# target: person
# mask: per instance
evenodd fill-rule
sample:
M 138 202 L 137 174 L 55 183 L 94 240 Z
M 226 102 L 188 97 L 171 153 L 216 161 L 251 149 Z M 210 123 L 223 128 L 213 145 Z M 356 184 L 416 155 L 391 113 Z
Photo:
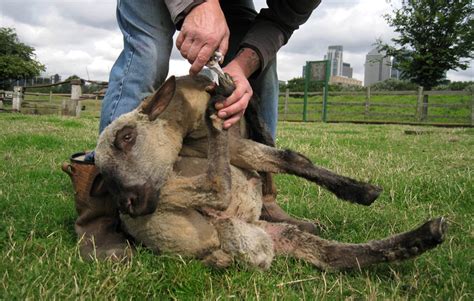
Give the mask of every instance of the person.
M 117 21 L 123 36 L 124 47 L 110 72 L 108 88 L 102 104 L 99 132 L 118 117 L 135 109 L 145 97 L 158 88 L 168 75 L 170 57 L 173 44 L 173 36 L 176 30 L 180 31 L 176 40 L 176 46 L 183 58 L 191 64 L 189 75 L 198 75 L 215 51 L 221 52 L 225 57 L 223 70 L 233 78 L 236 89 L 222 104 L 217 105 L 218 116 L 225 119 L 224 127 L 229 128 L 241 119 L 253 94 L 258 96 L 261 115 L 273 138 L 275 138 L 278 114 L 278 96 L 279 90 L 277 73 L 276 52 L 287 42 L 294 31 L 309 18 L 314 9 L 320 4 L 321 0 L 267 0 L 268 7 L 256 13 L 253 0 L 117 0 Z M 267 211 L 276 218 L 287 221 L 292 220 L 274 201 L 267 204 Z M 93 161 L 93 153 L 87 157 L 87 161 Z M 84 203 L 89 201 L 80 199 L 79 203 Z

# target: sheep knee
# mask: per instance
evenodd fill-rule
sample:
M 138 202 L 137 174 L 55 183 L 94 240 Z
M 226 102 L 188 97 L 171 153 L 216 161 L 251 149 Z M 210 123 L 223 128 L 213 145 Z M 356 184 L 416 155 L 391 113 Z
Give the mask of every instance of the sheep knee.
M 210 266 L 218 268 L 225 268 L 229 266 L 230 266 L 233 261 L 233 256 L 220 249 L 218 249 L 207 255 L 202 258 L 202 262 L 207 265 Z
M 268 269 L 270 266 L 274 256 L 273 245 L 272 238 L 256 225 L 250 224 L 234 218 L 228 218 L 226 219 L 221 219 L 215 222 L 216 227 L 221 245 L 221 249 L 227 253 L 231 254 L 237 259 L 248 263 L 262 269 Z

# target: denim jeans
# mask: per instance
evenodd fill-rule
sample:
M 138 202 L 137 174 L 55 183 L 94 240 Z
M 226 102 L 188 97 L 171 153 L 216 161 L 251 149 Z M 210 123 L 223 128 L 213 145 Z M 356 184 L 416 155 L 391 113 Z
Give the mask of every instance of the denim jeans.
M 162 84 L 167 77 L 175 27 L 166 6 L 162 0 L 117 0 L 117 20 L 123 35 L 124 48 L 112 68 L 109 78 L 109 85 L 102 104 L 100 127 L 100 133 L 109 124 L 118 117 L 135 109 L 146 96 L 150 94 Z M 275 138 L 278 109 L 278 80 L 275 60 L 256 78 L 249 79 L 255 94 L 260 98 L 260 108 L 263 119 L 271 133 Z M 220 1 L 227 20 L 231 34 L 226 63 L 236 54 L 240 41 L 245 34 L 256 14 L 252 1 L 246 0 Z

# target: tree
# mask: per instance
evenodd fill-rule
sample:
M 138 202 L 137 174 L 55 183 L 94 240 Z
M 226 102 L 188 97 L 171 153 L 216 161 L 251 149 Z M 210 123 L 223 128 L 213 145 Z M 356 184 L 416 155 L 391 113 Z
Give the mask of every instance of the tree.
M 473 17 L 474 7 L 471 0 L 404 0 L 400 9 L 394 9 L 393 15 L 386 15 L 385 18 L 399 36 L 393 39 L 394 46 L 378 42 L 381 49 L 386 51 L 387 55 L 395 57 L 396 68 L 402 71 L 402 76 L 421 86 L 428 90 L 438 85 L 443 81 L 447 71 L 460 69 L 465 70 L 469 67 L 469 59 L 474 57 L 474 21 Z
M 7 88 L 10 84 L 6 80 L 21 78 L 31 78 L 40 74 L 40 72 L 45 70 L 45 66 L 35 59 L 34 48 L 25 44 L 20 42 L 14 29 L 1 27 L 0 30 L 0 88 Z
M 380 50 L 385 51 L 387 55 L 396 58 L 394 67 L 401 71 L 402 77 L 424 87 L 425 90 L 429 90 L 443 82 L 447 71 L 460 69 L 464 70 L 468 68 L 470 63 L 469 59 L 474 57 L 474 6 L 471 0 L 402 0 L 401 8 L 393 9 L 393 15 L 384 15 L 389 25 L 393 27 L 398 36 L 392 39 L 393 45 L 388 45 L 379 40 L 378 43 Z M 424 96 L 424 102 L 428 103 L 428 95 Z M 427 105 L 421 116 L 426 116 Z
M 71 85 L 70 83 L 66 83 L 58 86 L 53 87 L 53 92 L 56 93 L 71 93 Z M 80 77 L 74 74 L 74 75 L 69 76 L 65 81 L 67 82 L 74 79 L 80 79 Z

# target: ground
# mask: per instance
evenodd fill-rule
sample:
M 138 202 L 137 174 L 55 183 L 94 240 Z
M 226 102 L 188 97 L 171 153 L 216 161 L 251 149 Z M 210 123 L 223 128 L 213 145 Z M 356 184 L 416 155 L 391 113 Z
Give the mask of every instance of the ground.
M 338 200 L 324 190 L 293 176 L 278 176 L 279 202 L 289 213 L 311 220 L 318 219 L 328 227 L 321 235 L 325 238 L 349 242 L 363 242 L 410 229 L 433 217 L 446 216 L 450 227 L 444 244 L 416 259 L 397 264 L 384 264 L 360 270 L 331 273 L 323 272 L 304 262 L 289 258 L 278 258 L 269 270 L 264 272 L 237 264 L 226 270 L 215 270 L 206 267 L 196 260 L 170 255 L 157 256 L 142 248 L 130 263 L 84 262 L 79 258 L 73 226 L 75 215 L 72 188 L 68 177 L 60 171 L 60 164 L 74 152 L 93 148 L 97 134 L 98 120 L 94 115 L 86 115 L 78 119 L 55 116 L 34 116 L 0 112 L 0 299 L 151 299 L 306 299 L 311 300 L 332 299 L 389 299 L 470 300 L 474 298 L 473 268 L 474 226 L 474 129 L 401 126 L 307 123 L 280 123 L 277 144 L 283 148 L 292 148 L 307 155 L 316 163 L 346 175 L 378 184 L 384 188 L 384 194 L 369 208 Z M 421 135 L 407 135 L 406 130 L 420 131 Z

